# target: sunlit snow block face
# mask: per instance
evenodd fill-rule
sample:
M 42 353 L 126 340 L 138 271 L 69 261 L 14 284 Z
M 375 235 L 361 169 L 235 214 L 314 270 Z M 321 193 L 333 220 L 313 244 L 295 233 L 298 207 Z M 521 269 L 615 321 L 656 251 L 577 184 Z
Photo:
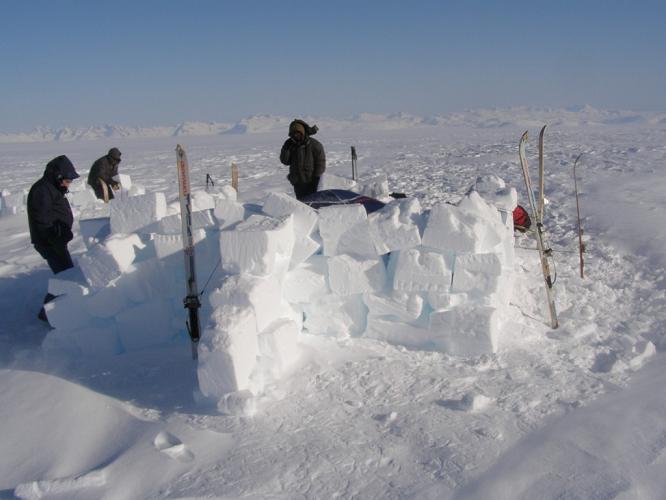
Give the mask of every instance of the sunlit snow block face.
M 263 208 L 263 212 L 274 217 L 279 217 L 293 214 L 294 218 L 294 230 L 297 240 L 309 236 L 317 224 L 318 220 L 318 216 L 316 211 L 307 205 L 284 193 L 270 192 L 264 202 Z
M 461 253 L 481 253 L 490 251 L 501 242 L 502 238 L 495 226 L 483 216 L 473 212 L 468 212 L 456 206 L 445 204 L 440 204 L 432 208 L 427 221 L 422 241 L 422 245 L 441 250 L 450 250 Z
M 309 333 L 340 338 L 346 338 L 350 336 L 359 336 L 365 328 L 367 315 L 367 309 L 363 302 L 361 294 L 347 296 L 327 295 L 307 303 L 302 304 L 305 320 L 303 326 Z
M 300 332 L 300 327 L 295 321 L 284 319 L 275 322 L 261 332 L 258 337 L 258 341 L 260 356 L 260 362 L 263 368 L 271 378 L 276 379 L 280 378 L 289 368 L 293 366 L 300 357 L 301 353 L 298 343 Z
M 133 196 L 122 199 L 115 199 L 110 202 L 110 212 L 111 232 L 116 234 L 121 232 L 125 234 L 144 231 L 150 231 L 151 226 L 157 221 L 166 216 L 167 212 L 167 207 L 165 195 L 161 192 L 156 192 L 143 195 Z
M 161 260 L 174 254 L 183 252 L 183 243 L 181 234 L 154 234 L 152 240 L 157 258 Z M 193 241 L 195 245 L 205 239 L 206 234 L 204 229 L 192 230 Z
M 361 180 L 359 183 L 357 191 L 366 196 L 374 198 L 386 198 L 389 194 L 389 186 L 386 174 L 380 174 L 370 178 Z
M 257 331 L 262 331 L 275 321 L 281 318 L 288 318 L 291 314 L 291 310 L 287 303 L 282 300 L 282 287 L 275 276 L 259 277 L 244 275 L 235 275 L 227 277 L 222 286 L 210 293 L 209 302 L 214 309 L 228 305 L 232 305 L 242 308 L 252 307 L 257 323 Z
M 287 267 L 292 254 L 294 243 L 293 216 L 275 218 L 257 215 L 252 215 L 245 221 L 236 225 L 233 229 L 220 231 L 220 249 L 222 269 L 230 274 L 246 273 L 256 276 L 266 276 L 277 270 L 280 258 L 286 259 Z
M 97 199 L 92 189 L 87 188 L 81 190 L 72 192 L 71 197 L 71 204 L 75 207 L 83 208 L 89 205 L 93 205 L 97 203 Z
M 214 216 L 218 223 L 218 227 L 222 228 L 226 228 L 245 219 L 245 207 L 240 203 L 233 200 L 216 198 L 216 202 L 214 212 Z
M 222 200 L 237 201 L 237 192 L 231 185 L 227 184 L 218 187 L 217 185 L 215 186 L 210 194 L 215 198 L 217 204 L 217 200 Z
M 348 254 L 362 257 L 377 256 L 376 252 L 369 236 L 369 229 L 366 210 L 361 204 L 323 207 L 319 211 L 319 232 L 323 242 L 323 255 L 330 256 Z
M 256 366 L 259 353 L 255 316 L 251 307 L 240 307 L 233 305 L 225 305 L 214 310 L 212 317 L 215 327 L 204 330 L 199 347 L 198 373 L 199 387 L 204 396 L 213 399 L 219 400 L 229 393 L 252 388 L 251 376 Z
M 308 236 L 303 238 L 297 238 L 295 242 L 289 266 L 290 269 L 294 269 L 308 260 L 316 254 L 321 249 L 321 244 Z
M 343 296 L 360 293 L 369 292 L 379 293 L 386 288 L 387 280 L 386 270 L 382 259 L 377 257 L 370 259 L 357 259 L 349 255 L 339 255 L 328 259 L 328 275 L 329 285 L 332 291 L 337 294 Z
M 156 229 L 156 233 L 165 235 L 182 234 L 182 221 L 180 214 L 174 214 L 176 215 L 167 216 L 159 220 Z M 212 210 L 204 210 L 191 213 L 191 228 L 194 230 L 199 229 L 203 229 L 216 226 L 215 220 L 213 219 Z
M 416 198 L 397 200 L 388 204 L 384 207 L 368 216 L 368 223 L 370 231 L 370 236 L 378 255 L 383 255 L 393 251 L 419 246 L 421 243 L 421 239 L 418 224 L 421 217 L 421 206 Z
M 157 299 L 125 310 L 117 314 L 115 318 L 121 343 L 125 351 L 131 352 L 150 347 L 167 344 L 178 332 L 174 322 L 176 310 L 170 301 Z M 180 308 L 176 311 L 180 315 Z
M 496 253 L 487 253 L 485 254 L 472 254 L 456 255 L 454 269 L 452 285 L 451 291 L 455 293 L 465 293 L 478 296 L 488 295 L 497 292 L 500 282 L 500 277 L 502 273 L 502 265 L 500 259 Z
M 201 211 L 206 210 L 212 210 L 215 208 L 216 204 L 215 198 L 210 194 L 204 191 L 194 191 L 191 196 L 191 208 L 193 212 Z
M 433 349 L 432 333 L 426 328 L 422 328 L 401 322 L 385 318 L 373 318 L 367 322 L 367 326 L 363 334 L 364 337 L 383 341 L 395 345 L 401 345 L 409 348 L 418 349 Z
M 357 183 L 352 179 L 345 177 L 338 176 L 328 173 L 324 173 L 320 178 L 318 189 L 320 191 L 331 189 L 340 189 L 356 191 L 355 190 Z
M 132 187 L 132 181 L 130 175 L 126 174 L 119 173 L 115 178 L 121 185 L 123 190 L 129 191 Z
M 368 309 L 370 321 L 372 321 L 377 317 L 389 317 L 399 321 L 414 321 L 420 316 L 423 309 L 424 300 L 421 295 L 414 293 L 407 293 L 399 291 L 394 291 L 389 294 L 377 294 L 367 293 L 363 294 L 363 299 Z
M 10 193 L 9 191 L 3 191 L 2 198 L 2 215 L 14 215 L 25 210 L 26 200 L 26 194 L 22 191 L 14 193 Z
M 282 293 L 285 300 L 292 304 L 297 303 L 307 303 L 317 298 L 331 293 L 327 279 L 328 272 L 327 259 L 323 256 L 314 256 L 302 265 L 290 271 L 286 276 L 283 282 L 283 289 Z
M 447 293 L 450 289 L 452 276 L 451 267 L 452 256 L 444 254 L 423 248 L 415 248 L 391 253 L 388 269 L 393 278 L 393 289 L 406 292 L 435 291 Z
M 505 211 L 513 211 L 517 205 L 517 192 L 515 188 L 511 187 L 507 187 L 505 181 L 499 177 L 493 174 L 489 174 L 478 177 L 471 189 L 481 195 L 481 197 L 490 204 L 494 205 L 497 209 Z
M 121 311 L 129 307 L 129 301 L 126 290 L 122 287 L 112 284 L 98 290 L 87 298 L 85 305 L 87 311 L 91 316 L 101 318 L 112 318 Z
M 86 285 L 85 280 L 80 268 L 74 267 L 56 274 L 53 278 L 49 278 L 48 287 L 48 293 L 57 296 L 66 294 L 70 295 L 81 296 L 88 295 L 89 291 Z
M 437 311 L 430 314 L 430 329 L 437 344 L 444 351 L 452 355 L 470 357 L 497 352 L 499 334 L 501 326 L 501 310 L 493 307 L 462 306 L 443 311 Z
M 127 236 L 119 235 L 110 236 L 103 244 L 97 244 L 78 258 L 78 263 L 88 284 L 93 288 L 101 288 L 117 278 L 130 267 L 135 258 L 135 248 L 145 248 L 137 234 Z

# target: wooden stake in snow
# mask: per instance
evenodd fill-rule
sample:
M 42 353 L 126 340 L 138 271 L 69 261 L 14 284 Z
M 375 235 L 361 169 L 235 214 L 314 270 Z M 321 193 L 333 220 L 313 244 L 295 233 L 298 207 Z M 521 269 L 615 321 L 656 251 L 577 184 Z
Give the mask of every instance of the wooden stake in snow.
M 236 191 L 238 194 L 238 168 L 235 162 L 232 162 L 231 166 L 231 170 L 232 186 Z

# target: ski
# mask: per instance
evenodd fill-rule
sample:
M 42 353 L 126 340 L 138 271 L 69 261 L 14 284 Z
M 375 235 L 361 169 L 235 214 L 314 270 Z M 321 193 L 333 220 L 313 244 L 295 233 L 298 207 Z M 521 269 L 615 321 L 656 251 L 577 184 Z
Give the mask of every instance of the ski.
M 585 245 L 582 238 L 583 232 L 580 215 L 579 200 L 579 194 L 577 184 L 576 167 L 578 162 L 582 155 L 582 153 L 575 158 L 573 169 L 574 185 L 576 202 L 577 218 L 578 233 L 579 247 L 579 257 L 580 277 L 584 279 L 584 261 L 583 254 L 585 251 Z
M 530 207 L 535 223 L 534 233 L 540 258 L 545 285 L 550 317 L 550 326 L 554 329 L 558 328 L 558 323 L 553 293 L 553 289 L 554 281 L 551 275 L 550 267 L 548 259 L 551 254 L 551 250 L 544 245 L 543 222 L 538 218 L 537 205 L 531 182 L 528 165 L 525 153 L 525 148 L 528 136 L 527 130 L 521 137 L 519 145 L 519 157 L 529 201 Z
M 546 128 L 545 124 L 540 131 L 539 138 L 539 180 L 538 217 L 538 221 L 543 221 L 544 215 L 545 200 L 545 196 L 544 159 L 544 133 Z
M 357 155 L 355 146 L 351 146 L 351 150 L 352 170 L 352 179 L 355 181 L 359 180 L 358 179 L 357 166 Z
M 188 311 L 187 329 L 191 340 L 192 354 L 193 359 L 197 360 L 197 346 L 200 339 L 200 330 L 199 309 L 201 305 L 197 288 L 195 265 L 195 253 L 191 220 L 191 198 L 189 174 L 189 167 L 185 150 L 178 144 L 176 148 L 177 158 L 177 169 L 179 185 L 179 193 L 181 213 L 183 247 L 184 251 L 187 292 L 184 302 L 184 306 Z

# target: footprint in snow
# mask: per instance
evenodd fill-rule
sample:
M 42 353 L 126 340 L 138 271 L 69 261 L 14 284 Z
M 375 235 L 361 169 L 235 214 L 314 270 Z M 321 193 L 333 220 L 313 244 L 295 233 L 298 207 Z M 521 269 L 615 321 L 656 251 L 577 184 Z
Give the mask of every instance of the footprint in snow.
M 154 447 L 171 458 L 184 463 L 191 462 L 194 458 L 194 454 L 175 436 L 165 431 L 161 431 L 154 439 Z

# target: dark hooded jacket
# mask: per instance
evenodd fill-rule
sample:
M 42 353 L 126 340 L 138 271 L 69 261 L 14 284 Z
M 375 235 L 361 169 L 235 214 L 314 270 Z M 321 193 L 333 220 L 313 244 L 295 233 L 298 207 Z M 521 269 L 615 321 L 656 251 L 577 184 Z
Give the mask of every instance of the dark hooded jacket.
M 79 177 L 72 163 L 66 156 L 62 155 L 52 160 L 47 164 L 43 177 L 33 184 L 29 192 L 27 200 L 27 211 L 31 240 L 34 245 L 51 246 L 57 246 L 66 245 L 73 237 L 72 231 L 73 217 L 71 208 L 65 194 L 68 189 L 59 185 L 62 179 L 75 179 Z
M 292 185 L 307 184 L 319 179 L 325 170 L 325 156 L 324 149 L 321 143 L 310 136 L 318 131 L 316 126 L 311 127 L 305 122 L 301 120 L 294 120 L 290 126 L 291 131 L 293 124 L 298 123 L 302 125 L 305 132 L 305 136 L 303 141 L 299 143 L 295 142 L 291 137 L 285 141 L 282 147 L 280 155 L 280 161 L 285 165 L 289 165 L 289 172 L 288 179 Z
M 112 178 L 118 174 L 118 168 L 119 162 L 115 160 L 108 154 L 94 161 L 88 176 L 87 182 L 94 190 L 98 198 L 102 199 L 103 195 L 102 188 L 99 183 L 99 179 L 101 179 L 111 188 L 118 187 L 118 182 Z M 110 189 L 108 193 L 110 200 L 114 197 L 112 192 Z

